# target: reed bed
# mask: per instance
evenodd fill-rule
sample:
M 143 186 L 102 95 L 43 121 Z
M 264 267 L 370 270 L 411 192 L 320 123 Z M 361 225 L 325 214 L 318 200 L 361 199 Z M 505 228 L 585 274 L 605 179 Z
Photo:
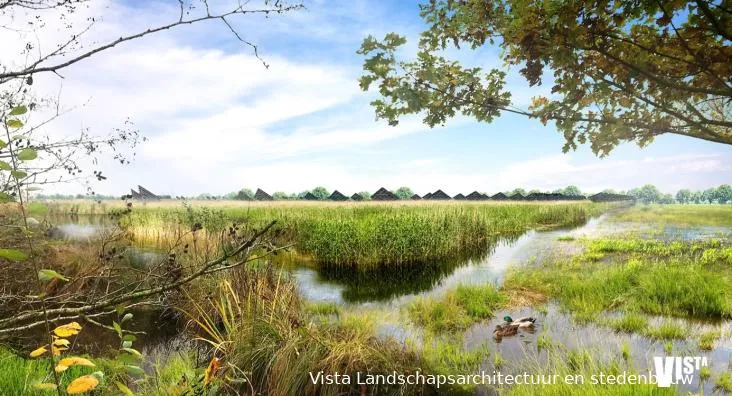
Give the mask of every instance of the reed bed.
M 192 224 L 199 224 L 204 228 L 197 234 L 197 238 L 216 238 L 234 223 L 252 227 L 258 227 L 272 220 L 278 220 L 281 244 L 293 243 L 297 251 L 310 257 L 320 266 L 331 268 L 356 268 L 366 270 L 428 263 L 487 251 L 498 237 L 516 235 L 530 229 L 581 224 L 589 218 L 606 210 L 613 205 L 586 202 L 544 203 L 503 203 L 493 202 L 479 203 L 451 202 L 429 203 L 422 202 L 370 203 L 288 202 L 236 204 L 220 202 L 184 205 L 165 202 L 136 205 L 132 214 L 126 219 L 125 226 L 140 244 L 165 247 L 185 237 Z M 49 214 L 73 213 L 82 214 L 90 212 L 89 204 L 68 203 L 49 204 Z M 114 209 L 113 205 L 107 203 L 106 210 Z

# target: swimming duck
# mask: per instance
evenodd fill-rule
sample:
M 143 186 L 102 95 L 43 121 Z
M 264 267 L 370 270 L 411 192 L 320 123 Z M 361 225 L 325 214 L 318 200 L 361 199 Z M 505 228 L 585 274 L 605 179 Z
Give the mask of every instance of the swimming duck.
M 519 325 L 517 324 L 507 324 L 499 324 L 495 326 L 494 333 L 495 337 L 499 338 L 503 337 L 512 336 L 516 335 L 518 333 Z
M 528 316 L 519 318 L 516 320 L 512 319 L 509 315 L 503 317 L 505 324 L 518 326 L 520 328 L 528 328 L 533 327 L 536 321 L 536 318 Z

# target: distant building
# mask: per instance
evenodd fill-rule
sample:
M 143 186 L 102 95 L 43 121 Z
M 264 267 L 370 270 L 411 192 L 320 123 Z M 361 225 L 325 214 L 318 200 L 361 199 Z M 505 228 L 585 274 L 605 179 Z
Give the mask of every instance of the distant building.
M 441 190 L 438 189 L 438 190 L 433 193 L 429 194 L 431 196 L 427 199 L 434 200 L 450 200 L 451 198 L 450 196 L 445 193 Z
M 428 200 L 431 199 L 432 193 L 428 193 L 424 195 L 423 198 L 424 200 Z
M 352 200 L 357 201 L 363 201 L 364 199 L 364 198 L 361 194 L 355 193 L 351 196 L 351 198 Z
M 131 194 L 133 199 L 146 200 L 160 200 L 161 198 L 162 197 L 156 195 L 147 189 L 140 185 L 138 185 L 138 192 L 131 188 Z
M 315 195 L 308 191 L 302 199 L 307 200 L 311 200 L 311 201 L 315 200 L 319 200 L 318 199 Z
M 411 196 L 411 199 L 414 200 L 422 200 L 422 196 L 421 198 L 418 194 L 415 194 Z
M 489 199 L 487 195 L 475 191 L 466 196 L 467 201 L 468 200 L 471 200 L 476 201 L 481 200 L 485 200 Z
M 258 188 L 254 196 L 254 199 L 258 201 L 273 201 L 273 197 L 264 191 Z
M 504 193 L 500 192 L 490 197 L 491 200 L 507 200 L 508 198 Z
M 372 200 L 379 201 L 385 201 L 398 200 L 399 198 L 394 194 L 390 191 L 382 187 L 374 193 L 371 197 Z
M 461 193 L 457 194 L 454 198 L 453 196 L 453 199 L 458 200 L 466 200 L 466 197 Z
M 344 201 L 348 200 L 348 198 L 337 190 L 335 190 L 329 197 L 328 199 L 334 201 Z
M 525 197 L 521 194 L 519 193 L 517 193 L 511 196 L 507 198 L 510 200 L 525 200 Z

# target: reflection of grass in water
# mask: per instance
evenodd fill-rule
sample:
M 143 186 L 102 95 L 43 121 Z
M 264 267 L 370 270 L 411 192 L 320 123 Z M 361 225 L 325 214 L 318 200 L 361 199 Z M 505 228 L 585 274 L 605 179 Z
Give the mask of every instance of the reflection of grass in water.
M 435 332 L 463 330 L 472 324 L 483 319 L 493 317 L 495 310 L 506 303 L 506 297 L 491 284 L 477 286 L 462 285 L 447 292 L 443 297 L 435 297 L 417 298 L 408 306 L 407 311 L 410 319 L 416 324 Z
M 612 217 L 616 221 L 626 221 L 642 223 L 653 223 L 682 225 L 713 226 L 732 227 L 732 205 L 712 204 L 714 205 L 637 205 Z

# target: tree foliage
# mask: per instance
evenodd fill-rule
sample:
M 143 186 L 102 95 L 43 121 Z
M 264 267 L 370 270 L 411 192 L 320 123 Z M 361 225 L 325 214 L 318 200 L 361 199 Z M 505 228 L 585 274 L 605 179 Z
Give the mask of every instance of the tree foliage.
M 398 198 L 404 200 L 411 199 L 411 198 L 414 194 L 414 193 L 409 187 L 403 186 L 392 192 L 398 197 Z
M 330 196 L 330 192 L 324 187 L 320 186 L 314 188 L 311 192 L 317 199 L 321 200 L 325 200 Z
M 397 60 L 397 50 L 406 43 L 405 37 L 390 32 L 381 41 L 369 35 L 357 52 L 365 57 L 360 85 L 363 91 L 377 85 L 380 97 L 372 102 L 376 115 L 395 126 L 403 115 L 422 113 L 426 124 L 433 126 L 442 124 L 459 113 L 488 123 L 505 112 L 520 114 L 546 123 L 553 120 L 565 139 L 564 152 L 588 142 L 596 155 L 605 156 L 621 142 L 632 141 L 644 147 L 660 134 L 670 133 L 728 144 L 732 144 L 732 37 L 732 11 L 728 2 L 690 1 L 535 1 L 432 0 L 421 6 L 421 16 L 429 27 L 421 33 L 416 58 L 409 60 Z M 510 92 L 505 88 L 506 68 L 483 69 L 464 65 L 444 55 L 466 47 L 476 49 L 491 45 L 500 46 L 502 59 L 508 67 L 519 66 L 519 72 L 531 87 L 551 83 L 551 96 L 535 96 L 530 106 L 524 109 L 513 106 Z M 554 77 L 546 81 L 550 71 Z

